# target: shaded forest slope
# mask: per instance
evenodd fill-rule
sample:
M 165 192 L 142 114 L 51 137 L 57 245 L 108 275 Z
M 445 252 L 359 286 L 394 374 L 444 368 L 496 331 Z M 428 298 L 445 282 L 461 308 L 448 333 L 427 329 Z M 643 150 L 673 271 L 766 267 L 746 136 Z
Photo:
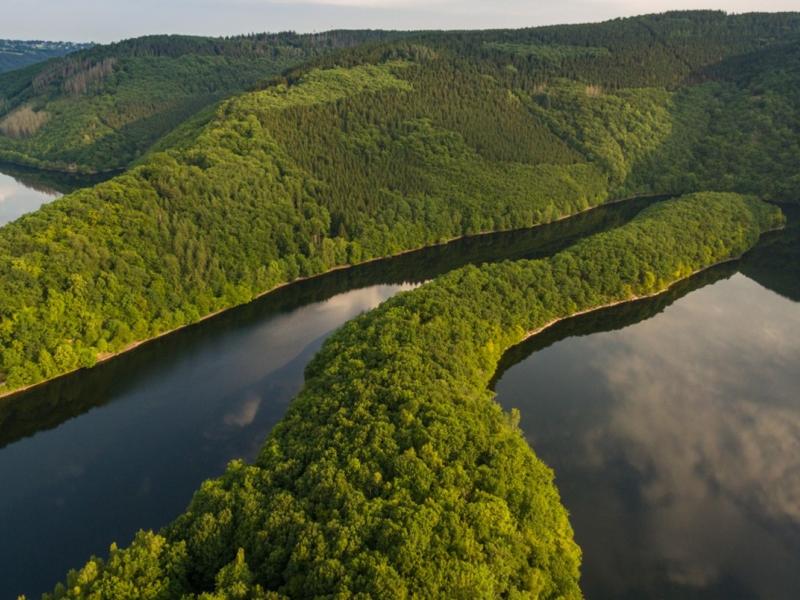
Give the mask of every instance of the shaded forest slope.
M 141 37 L 79 51 L 66 56 L 0 75 L 0 160 L 48 169 L 89 173 L 119 169 L 125 167 L 168 131 L 199 110 L 313 57 L 344 47 L 399 35 L 372 31 L 333 31 L 315 35 L 265 34 L 220 38 L 162 35 Z

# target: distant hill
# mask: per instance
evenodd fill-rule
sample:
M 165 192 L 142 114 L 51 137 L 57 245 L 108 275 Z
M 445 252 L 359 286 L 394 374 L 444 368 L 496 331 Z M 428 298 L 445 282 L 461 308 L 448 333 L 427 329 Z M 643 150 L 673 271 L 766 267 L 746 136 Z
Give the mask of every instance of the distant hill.
M 293 33 L 263 34 L 224 38 L 158 35 L 132 39 L 113 44 L 96 46 L 59 58 L 0 75 L 0 159 L 19 164 L 57 170 L 89 173 L 124 168 L 167 131 L 200 109 L 314 57 L 336 49 L 400 35 L 374 31 L 333 31 L 320 34 L 298 35 Z
M 91 47 L 93 44 L 66 42 L 56 42 L 36 40 L 6 40 L 0 39 L 0 73 L 17 69 Z

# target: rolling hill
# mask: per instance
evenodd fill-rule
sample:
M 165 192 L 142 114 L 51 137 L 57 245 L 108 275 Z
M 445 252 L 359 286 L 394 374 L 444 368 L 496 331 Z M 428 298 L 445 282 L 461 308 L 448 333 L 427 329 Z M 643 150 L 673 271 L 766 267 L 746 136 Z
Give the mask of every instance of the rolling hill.
M 594 25 L 511 31 L 431 34 L 332 52 L 263 85 L 200 112 L 165 137 L 135 167 L 115 179 L 61 199 L 0 230 L 0 390 L 11 390 L 89 365 L 134 343 L 198 320 L 207 314 L 241 303 L 291 280 L 469 234 L 530 226 L 572 214 L 609 200 L 644 193 L 681 193 L 708 190 L 756 193 L 767 199 L 790 201 L 800 197 L 796 161 L 800 123 L 798 14 L 728 16 L 701 12 L 649 16 Z M 167 39 L 170 53 L 186 56 Z M 619 71 L 630 60 L 640 66 Z M 148 53 L 154 41 L 141 41 Z
M 184 36 L 149 36 L 91 48 L 0 76 L 0 160 L 52 170 L 88 173 L 121 169 L 142 154 L 151 144 L 177 124 L 202 108 L 315 56 L 339 48 L 388 37 L 387 33 L 366 31 L 334 32 L 316 35 L 266 34 L 226 38 L 211 38 Z

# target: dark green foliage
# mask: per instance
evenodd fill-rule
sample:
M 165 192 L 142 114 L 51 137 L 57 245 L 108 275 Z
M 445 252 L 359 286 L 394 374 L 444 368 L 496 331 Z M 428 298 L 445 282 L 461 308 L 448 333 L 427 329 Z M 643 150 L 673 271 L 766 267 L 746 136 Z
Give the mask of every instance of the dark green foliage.
M 536 160 L 530 145 L 563 162 L 571 159 L 540 133 L 522 142 L 516 123 L 502 133 L 495 123 L 488 126 L 502 142 L 493 143 L 488 133 L 477 140 L 483 121 L 459 102 L 492 81 L 525 111 L 532 112 L 535 122 L 546 124 L 556 138 L 609 174 L 612 194 L 619 197 L 642 193 L 683 193 L 707 189 L 753 193 L 789 203 L 800 199 L 800 177 L 796 169 L 800 117 L 800 13 L 727 15 L 717 11 L 692 11 L 618 19 L 599 24 L 558 26 L 518 30 L 430 33 L 389 45 L 363 47 L 317 59 L 316 64 L 355 64 L 405 56 L 419 62 L 434 75 L 427 87 L 444 112 L 451 112 L 449 127 L 460 118 L 472 126 L 461 134 L 487 155 L 517 161 Z M 464 85 L 443 70 L 451 64 L 470 85 Z M 506 119 L 511 120 L 514 110 L 506 107 Z
M 663 87 L 675 89 L 696 73 L 727 58 L 796 39 L 800 36 L 800 13 L 756 13 L 728 15 L 721 11 L 672 11 L 667 13 L 615 19 L 601 23 L 551 26 L 524 29 L 422 33 L 394 46 L 391 52 L 386 46 L 366 45 L 342 55 L 332 55 L 318 60 L 322 64 L 341 64 L 384 60 L 391 55 L 413 53 L 419 57 L 421 44 L 441 55 L 465 57 L 483 64 L 488 74 L 506 71 L 518 73 L 520 83 L 525 85 L 547 83 L 561 77 L 613 89 L 636 87 Z
M 704 81 L 679 91 L 671 100 L 672 132 L 660 148 L 635 166 L 627 188 L 639 191 L 657 190 L 661 193 L 679 193 L 700 189 L 709 189 L 757 194 L 768 199 L 786 202 L 800 202 L 800 172 L 798 165 L 800 146 L 800 40 L 742 55 L 723 62 L 697 75 Z
M 358 43 L 390 37 L 390 33 L 369 31 L 333 32 L 312 35 L 266 34 L 225 38 L 208 38 L 184 36 L 150 36 L 92 48 L 0 77 L 0 158 L 10 162 L 51 169 L 86 172 L 105 171 L 125 167 L 164 134 L 200 109 L 314 56 Z M 27 137 L 2 134 L 2 120 L 25 108 L 47 116 L 47 122 Z
M 311 35 L 289 33 L 219 38 L 180 36 L 150 36 L 94 48 L 0 77 L 0 116 L 25 107 L 42 114 L 39 130 L 26 136 L 0 135 L 0 157 L 10 161 L 65 170 L 98 171 L 126 166 L 182 120 L 228 95 L 311 60 L 311 65 L 284 74 L 290 84 L 311 66 L 351 66 L 401 59 L 437 65 L 419 74 L 421 101 L 449 126 L 455 124 L 477 150 L 517 161 L 530 155 L 533 146 L 540 156 L 556 145 L 542 130 L 532 139 L 524 139 L 514 126 L 523 116 L 527 98 L 548 105 L 550 88 L 565 78 L 601 90 L 652 87 L 674 89 L 708 75 L 707 70 L 723 60 L 756 52 L 799 39 L 800 17 L 797 13 L 731 15 L 716 11 L 694 11 L 618 19 L 598 24 L 471 32 L 419 32 L 335 31 Z M 506 100 L 522 99 L 522 106 L 508 112 L 505 128 L 487 127 L 485 116 L 470 96 L 490 86 L 493 79 L 496 88 L 509 92 Z M 497 112 L 499 96 L 485 100 L 485 107 Z M 557 162 L 570 159 L 562 147 L 552 156 Z M 470 105 L 461 111 L 460 96 Z M 500 144 L 504 133 L 513 135 Z
M 186 512 L 159 534 L 141 533 L 126 551 L 113 547 L 108 561 L 94 559 L 56 590 L 54 598 L 120 598 L 135 585 L 140 598 L 215 598 L 276 597 L 318 597 L 577 598 L 580 554 L 548 468 L 535 457 L 515 423 L 519 415 L 503 413 L 486 388 L 502 354 L 532 331 L 572 314 L 659 291 L 686 275 L 744 252 L 755 244 L 761 232 L 782 224 L 780 210 L 753 199 L 729 194 L 698 194 L 652 206 L 620 228 L 585 239 L 549 259 L 515 261 L 458 269 L 414 291 L 398 295 L 377 309 L 348 323 L 328 340 L 307 369 L 305 386 L 280 424 L 272 431 L 253 466 L 235 460 L 222 477 L 204 483 Z

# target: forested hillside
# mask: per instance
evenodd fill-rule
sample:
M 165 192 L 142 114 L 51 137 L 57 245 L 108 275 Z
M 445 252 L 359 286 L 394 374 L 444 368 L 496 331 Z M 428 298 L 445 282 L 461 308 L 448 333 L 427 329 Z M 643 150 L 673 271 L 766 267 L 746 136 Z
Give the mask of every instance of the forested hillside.
M 151 36 L 103 46 L 0 76 L 0 159 L 59 170 L 98 171 L 126 167 L 172 127 L 222 98 L 302 64 L 320 67 L 382 63 L 394 55 L 408 56 L 410 45 L 413 57 L 436 62 L 438 69 L 457 71 L 462 93 L 489 77 L 530 110 L 547 110 L 560 95 L 564 82 L 578 83 L 594 97 L 626 90 L 682 91 L 670 102 L 663 95 L 662 104 L 678 127 L 688 126 L 696 141 L 707 138 L 691 127 L 717 110 L 735 115 L 708 133 L 723 136 L 753 116 L 780 111 L 772 123 L 751 126 L 766 134 L 782 134 L 787 114 L 795 124 L 798 112 L 783 79 L 787 75 L 796 81 L 796 69 L 783 70 L 784 59 L 796 62 L 800 18 L 797 13 L 730 15 L 714 11 L 694 11 L 613 20 L 605 23 L 477 32 L 426 32 L 334 31 L 316 35 L 266 34 L 228 38 L 204 38 L 181 36 Z M 452 98 L 436 98 L 443 117 L 472 121 L 477 129 L 468 141 L 492 142 L 484 137 L 493 120 L 480 113 L 462 113 Z M 513 138 L 502 145 L 506 157 L 516 160 L 526 149 L 516 150 Z M 569 144 L 576 144 L 573 128 L 553 131 Z M 767 90 L 789 101 L 790 106 L 778 105 L 762 93 Z M 390 41 L 408 39 L 405 49 Z M 299 76 L 297 72 L 288 74 L 289 83 Z M 765 67 L 776 76 L 763 77 Z M 434 79 L 426 82 L 442 90 Z M 547 152 L 546 140 L 538 151 Z
M 754 193 L 769 199 L 795 203 L 800 202 L 800 172 L 797 167 L 800 153 L 800 42 L 795 35 L 789 41 L 726 59 L 697 73 L 697 81 L 678 90 L 670 100 L 672 132 L 659 149 L 637 164 L 627 186 L 629 190 L 679 193 L 699 189 L 710 189 Z
M 531 331 L 570 314 L 656 292 L 698 270 L 752 248 L 761 232 L 782 224 L 781 212 L 755 199 L 799 201 L 797 160 L 800 119 L 800 14 L 738 15 L 706 11 L 669 13 L 584 25 L 472 32 L 277 34 L 220 39 L 156 36 L 102 46 L 0 76 L 0 157 L 63 170 L 94 171 L 133 165 L 110 181 L 62 197 L 0 229 L 0 395 L 67 373 L 303 277 L 463 236 L 546 223 L 616 199 L 642 194 L 693 194 L 657 204 L 618 229 L 589 238 L 548 259 L 458 269 L 349 323 L 329 340 L 307 371 L 306 386 L 253 465 L 235 462 L 223 477 L 203 484 L 186 513 L 160 533 L 141 533 L 127 550 L 112 547 L 108 560 L 94 559 L 55 591 L 55 598 L 265 598 L 370 594 L 375 597 L 578 597 L 579 553 L 548 469 L 534 457 L 511 417 L 490 401 L 487 386 L 501 354 Z
M 95 172 L 125 167 L 165 133 L 198 110 L 312 57 L 340 48 L 390 37 L 388 33 L 365 31 L 334 31 L 316 35 L 264 34 L 225 38 L 211 38 L 180 36 L 150 36 L 99 46 L 0 76 L 0 160 L 57 170 Z
M 92 46 L 89 44 L 66 42 L 56 42 L 36 40 L 0 40 L 0 73 L 17 69 L 84 49 Z
M 198 113 L 167 136 L 135 168 L 109 182 L 73 194 L 0 229 L 0 391 L 13 390 L 85 366 L 126 347 L 250 299 L 284 282 L 459 236 L 548 222 L 612 199 L 636 194 L 720 189 L 756 193 L 767 199 L 800 199 L 796 165 L 800 16 L 793 14 L 727 16 L 716 11 L 649 16 L 594 25 L 491 32 L 428 33 L 382 43 L 380 33 L 342 34 L 326 46 L 352 44 L 361 36 L 377 39 L 356 48 L 332 51 L 261 86 Z M 124 43 L 135 60 L 196 60 L 200 47 L 215 61 L 251 60 L 254 51 L 283 56 L 270 45 L 281 41 L 302 55 L 314 37 L 235 38 L 221 56 L 214 55 L 215 40 L 152 38 Z M 95 65 L 117 77 L 113 51 L 103 46 L 92 50 Z
M 177 132 L 178 146 L 150 156 L 143 164 L 109 182 L 77 192 L 0 229 L 0 343 L 3 389 L 13 389 L 93 363 L 103 354 L 197 320 L 210 312 L 248 301 L 261 292 L 296 278 L 476 232 L 529 226 L 574 213 L 607 200 L 610 182 L 621 177 L 632 157 L 615 156 L 613 173 L 600 147 L 598 161 L 591 161 L 551 132 L 545 120 L 536 118 L 499 83 L 476 75 L 464 82 L 459 70 L 411 61 L 416 48 L 410 47 L 405 58 L 374 65 L 312 70 L 290 86 L 280 84 L 224 102 L 202 128 Z M 643 92 L 626 104 L 615 96 L 592 99 L 589 107 L 615 106 L 614 117 L 585 144 L 615 143 L 615 135 L 637 140 L 642 149 L 655 146 L 660 129 L 641 128 L 642 116 L 657 121 L 659 112 L 650 92 Z M 461 111 L 443 113 L 431 93 L 459 99 Z M 486 114 L 482 128 L 464 116 Z M 433 81 L 448 77 L 452 85 L 433 87 Z M 503 150 L 506 135 L 520 144 Z M 466 94 L 471 83 L 481 86 Z
M 519 414 L 504 414 L 486 389 L 502 353 L 532 331 L 574 313 L 654 293 L 700 269 L 743 253 L 755 244 L 761 233 L 782 223 L 781 211 L 756 200 L 731 194 L 700 194 L 653 205 L 623 227 L 588 238 L 548 259 L 513 261 L 459 269 L 384 303 L 381 307 L 348 323 L 329 339 L 307 369 L 305 387 L 270 435 L 253 465 L 234 460 L 223 477 L 205 482 L 184 514 L 160 533 L 141 532 L 127 550 L 112 546 L 108 560 L 94 559 L 56 588 L 52 598 L 202 598 L 207 599 L 331 597 L 413 598 L 579 598 L 579 552 L 549 469 L 534 456 L 517 425 Z

